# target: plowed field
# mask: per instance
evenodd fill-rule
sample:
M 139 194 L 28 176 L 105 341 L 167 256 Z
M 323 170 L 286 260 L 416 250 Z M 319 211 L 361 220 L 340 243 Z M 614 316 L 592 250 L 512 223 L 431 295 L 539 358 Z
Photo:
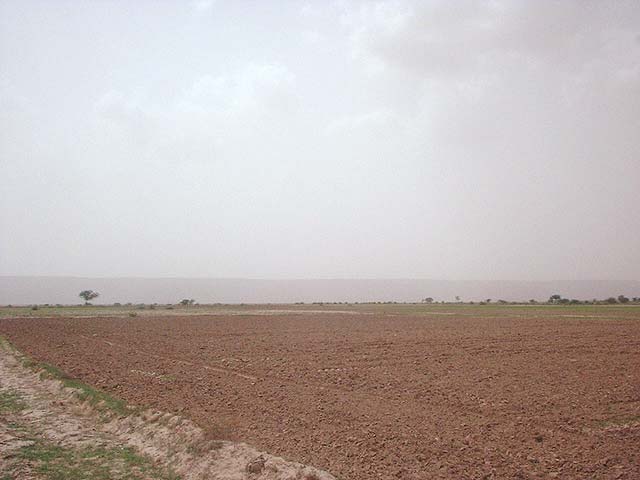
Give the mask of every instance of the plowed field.
M 400 315 L 302 312 L 298 314 L 182 316 L 123 318 L 44 318 L 0 319 L 0 332 L 24 352 L 128 401 L 186 415 L 218 437 L 244 441 L 276 455 L 322 468 L 342 479 L 521 478 L 640 478 L 640 317 L 579 316 L 481 317 L 449 315 Z

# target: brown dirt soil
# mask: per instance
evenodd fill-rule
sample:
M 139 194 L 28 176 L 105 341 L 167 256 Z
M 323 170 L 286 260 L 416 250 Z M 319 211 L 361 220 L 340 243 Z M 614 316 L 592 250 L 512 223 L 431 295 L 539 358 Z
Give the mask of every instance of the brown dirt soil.
M 614 479 L 640 478 L 640 319 L 558 318 L 476 318 L 333 314 L 70 319 L 0 319 L 0 333 L 36 359 L 57 365 L 70 374 L 136 404 L 184 414 L 209 431 L 210 437 L 244 441 L 274 454 L 323 468 L 343 479 L 511 478 Z

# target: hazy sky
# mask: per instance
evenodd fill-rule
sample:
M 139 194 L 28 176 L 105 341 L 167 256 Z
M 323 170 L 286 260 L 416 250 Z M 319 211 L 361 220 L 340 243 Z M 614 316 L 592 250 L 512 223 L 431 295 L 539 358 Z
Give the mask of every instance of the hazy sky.
M 640 279 L 640 1 L 303 2 L 265 1 L 0 1 L 0 275 L 187 276 L 274 278 L 389 277 L 461 279 Z

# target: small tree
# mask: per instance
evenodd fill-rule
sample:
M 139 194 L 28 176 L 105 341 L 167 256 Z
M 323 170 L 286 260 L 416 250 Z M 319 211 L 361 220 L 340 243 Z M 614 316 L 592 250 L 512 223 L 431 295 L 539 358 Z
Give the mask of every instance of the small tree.
M 183 306 L 190 306 L 194 304 L 195 303 L 195 299 L 183 299 L 178 303 Z
M 90 305 L 89 301 L 98 297 L 99 293 L 95 291 L 91 290 L 84 290 L 79 293 L 79 297 L 83 298 L 85 301 L 85 305 Z
M 619 303 L 625 304 L 629 302 L 629 298 L 623 295 L 619 295 L 618 298 L 617 297 Z
M 434 299 L 431 297 L 427 297 L 423 299 L 422 302 L 425 303 L 429 304 L 433 303 Z
M 561 299 L 562 299 L 561 295 L 557 294 L 553 294 L 555 295 L 551 295 L 549 299 L 549 303 L 555 304 L 560 303 Z

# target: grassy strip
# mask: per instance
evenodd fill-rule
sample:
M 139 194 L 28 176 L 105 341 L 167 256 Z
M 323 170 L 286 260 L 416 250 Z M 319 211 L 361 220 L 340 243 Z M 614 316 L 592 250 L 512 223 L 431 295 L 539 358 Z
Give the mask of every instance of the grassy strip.
M 362 303 L 321 302 L 301 304 L 205 304 L 186 307 L 169 305 L 109 305 L 45 306 L 0 306 L 0 318 L 105 317 L 143 317 L 199 315 L 221 315 L 250 314 L 259 311 L 281 310 L 294 311 L 301 314 L 307 311 L 344 311 L 376 313 L 417 314 L 428 314 L 436 312 L 448 312 L 454 314 L 470 313 L 475 316 L 492 315 L 509 316 L 514 314 L 523 315 L 576 314 L 585 314 L 601 316 L 609 316 L 613 315 L 632 318 L 637 318 L 640 313 L 640 303 L 618 304 L 594 304 L 558 305 L 542 303 L 498 304 L 495 298 L 492 303 L 483 305 L 466 303 L 427 304 L 417 303 L 394 303 L 390 302 Z
M 58 368 L 49 364 L 42 362 L 38 362 L 19 351 L 5 338 L 0 335 L 0 348 L 15 355 L 21 362 L 26 367 L 36 372 L 39 372 L 42 379 L 49 378 L 58 380 L 66 387 L 74 390 L 77 397 L 81 402 L 86 402 L 99 412 L 106 414 L 114 414 L 121 417 L 136 413 L 139 409 L 129 405 L 124 401 L 84 383 L 77 379 L 72 378 Z
M 150 460 L 136 454 L 132 448 L 128 447 L 107 448 L 96 446 L 80 448 L 74 448 L 57 445 L 39 438 L 31 439 L 33 443 L 23 447 L 16 453 L 19 459 L 33 465 L 35 471 L 50 480 L 105 480 L 116 479 L 139 480 L 151 478 L 165 480 L 176 480 L 180 478 L 172 472 L 166 471 L 153 465 Z

